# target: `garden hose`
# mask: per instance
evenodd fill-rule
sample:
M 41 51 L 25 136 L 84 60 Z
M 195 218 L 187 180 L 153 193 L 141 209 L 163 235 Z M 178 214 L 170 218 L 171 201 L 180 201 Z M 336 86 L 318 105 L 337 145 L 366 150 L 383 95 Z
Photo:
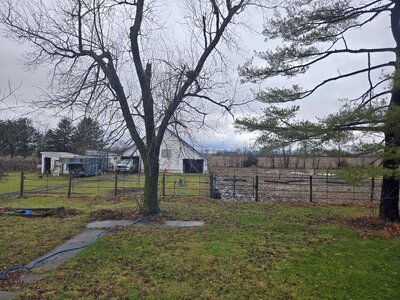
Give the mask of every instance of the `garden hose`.
M 1 272 L 0 273 L 0 280 L 6 280 L 7 278 L 7 274 L 10 272 L 18 270 L 31 270 L 44 261 L 58 255 L 63 253 L 82 249 L 90 245 L 91 243 L 78 247 L 71 248 L 62 250 L 55 253 L 49 255 L 35 262 L 31 265 L 29 266 L 25 266 L 19 265 L 13 266 Z M 108 229 L 103 231 L 98 234 L 93 242 L 97 240 L 97 238 L 106 233 L 119 230 L 119 228 L 111 228 L 113 229 Z

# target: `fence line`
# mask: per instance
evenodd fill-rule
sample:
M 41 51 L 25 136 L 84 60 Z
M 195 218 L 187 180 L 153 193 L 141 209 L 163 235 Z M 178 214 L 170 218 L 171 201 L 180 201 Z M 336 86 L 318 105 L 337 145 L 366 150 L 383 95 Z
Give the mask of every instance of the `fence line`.
M 144 174 L 137 173 L 135 174 L 124 174 L 112 173 L 89 177 L 57 176 L 41 175 L 33 177 L 31 176 L 26 176 L 24 172 L 21 172 L 19 182 L 19 188 L 15 188 L 14 192 L 0 194 L 0 199 L 13 198 L 38 195 L 65 195 L 69 197 L 100 194 L 113 196 L 134 194 L 138 195 L 143 194 L 144 190 L 145 180 Z M 197 174 L 161 174 L 158 183 L 159 196 L 170 196 L 174 197 L 187 196 L 209 196 L 209 184 L 207 175 Z
M 382 181 L 374 178 L 361 182 L 356 186 L 349 185 L 335 176 L 332 172 L 328 172 L 311 175 L 305 172 L 282 170 L 257 170 L 253 172 L 239 172 L 239 170 L 214 175 L 188 174 L 161 174 L 158 183 L 159 197 L 170 196 L 174 197 L 189 196 L 210 196 L 211 198 L 232 200 L 253 201 L 281 200 L 326 201 L 373 201 L 379 198 Z M 85 178 L 62 176 L 58 177 L 45 175 L 33 176 L 22 172 L 19 181 L 19 189 L 11 192 L 0 194 L 0 199 L 6 199 L 26 196 L 41 195 L 65 195 L 69 197 L 101 194 L 113 196 L 124 195 L 142 195 L 144 190 L 144 174 L 117 174 L 111 173 Z
M 252 200 L 256 201 L 275 200 L 303 200 L 311 202 L 316 201 L 335 201 L 339 202 L 358 201 L 373 201 L 379 197 L 381 186 L 381 180 L 373 178 L 359 182 L 357 185 L 350 185 L 338 178 L 334 174 L 327 172 L 323 174 L 309 175 L 305 172 L 282 172 L 281 170 L 269 173 L 253 172 L 243 172 L 239 175 L 234 169 L 233 171 L 210 176 L 210 182 L 215 183 L 210 186 L 210 197 L 217 198 L 239 200 Z

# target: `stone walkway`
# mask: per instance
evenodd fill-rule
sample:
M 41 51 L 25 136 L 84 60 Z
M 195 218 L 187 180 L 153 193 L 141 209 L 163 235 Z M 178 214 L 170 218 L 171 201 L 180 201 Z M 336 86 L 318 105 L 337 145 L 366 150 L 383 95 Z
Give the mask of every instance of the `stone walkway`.
M 133 225 L 142 226 L 152 226 L 158 224 L 157 222 L 149 220 L 136 221 L 128 220 L 109 220 L 105 221 L 98 221 L 90 223 L 86 225 L 86 230 L 80 234 L 74 237 L 52 251 L 28 264 L 29 267 L 35 264 L 35 268 L 39 268 L 44 273 L 26 274 L 22 275 L 20 278 L 23 283 L 31 283 L 39 280 L 48 275 L 48 271 L 55 270 L 65 262 L 74 256 L 85 247 L 93 243 L 102 233 L 106 233 L 108 229 Z M 164 226 L 183 227 L 201 226 L 205 223 L 201 221 L 165 221 Z M 11 299 L 17 295 L 18 292 L 0 291 L 0 300 L 7 300 Z M 40 261 L 49 256 L 53 256 L 48 259 Z M 75 249 L 67 252 L 70 249 Z

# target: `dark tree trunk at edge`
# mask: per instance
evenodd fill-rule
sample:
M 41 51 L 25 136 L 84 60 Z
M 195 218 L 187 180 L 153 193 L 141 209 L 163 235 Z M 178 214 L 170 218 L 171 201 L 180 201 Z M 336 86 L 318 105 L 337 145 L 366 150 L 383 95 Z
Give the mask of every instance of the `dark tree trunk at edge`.
M 398 25 L 400 18 L 400 4 L 396 2 L 391 12 L 391 27 L 393 36 L 396 43 L 396 64 L 393 82 L 392 92 L 386 119 L 384 131 L 385 137 L 385 146 L 383 164 L 383 168 L 391 173 L 384 176 L 382 184 L 381 196 L 379 212 L 379 218 L 385 221 L 396 222 L 400 222 L 399 209 L 399 178 L 394 172 L 399 168 L 400 164 L 397 151 L 400 147 L 400 117 L 399 119 L 400 106 L 400 29 Z
M 379 218 L 385 221 L 396 222 L 400 221 L 399 210 L 399 179 L 392 177 L 383 177 L 381 197 L 379 212 Z

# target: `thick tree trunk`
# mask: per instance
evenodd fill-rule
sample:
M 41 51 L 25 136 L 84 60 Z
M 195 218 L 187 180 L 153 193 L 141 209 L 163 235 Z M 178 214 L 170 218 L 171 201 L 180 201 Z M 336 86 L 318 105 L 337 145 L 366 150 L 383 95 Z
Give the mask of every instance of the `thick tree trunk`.
M 396 77 L 400 75 L 400 71 L 396 70 L 395 75 L 395 82 L 387 115 L 386 120 L 384 133 L 385 135 L 385 147 L 383 161 L 383 166 L 385 173 L 382 184 L 379 216 L 383 221 L 400 222 L 399 209 L 399 178 L 397 170 L 400 168 L 400 158 L 398 152 L 400 148 L 400 89 L 396 85 L 397 78 Z
M 398 178 L 390 177 L 384 177 L 383 179 L 381 197 L 379 213 L 379 218 L 385 221 L 396 222 L 400 221 L 399 210 L 399 182 Z
M 396 65 L 394 75 L 392 92 L 384 128 L 385 140 L 385 146 L 383 162 L 383 168 L 390 174 L 385 174 L 382 184 L 381 197 L 379 215 L 380 219 L 385 221 L 396 222 L 400 222 L 399 209 L 399 178 L 395 171 L 399 169 L 400 161 L 398 151 L 400 148 L 400 29 L 398 25 L 400 18 L 400 5 L 397 1 L 391 12 L 391 27 L 393 36 L 396 43 Z
M 159 212 L 158 191 L 159 162 L 158 153 L 149 153 L 148 157 L 143 160 L 144 165 L 145 181 L 144 194 L 143 213 L 148 214 L 155 214 Z

